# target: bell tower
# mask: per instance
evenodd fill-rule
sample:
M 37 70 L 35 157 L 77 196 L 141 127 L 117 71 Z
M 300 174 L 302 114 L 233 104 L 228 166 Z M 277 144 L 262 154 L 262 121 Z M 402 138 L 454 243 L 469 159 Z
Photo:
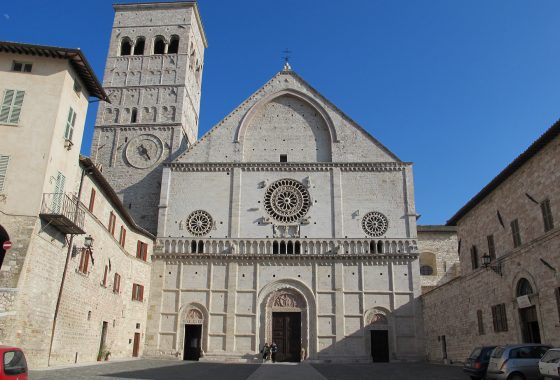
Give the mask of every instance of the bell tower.
M 111 102 L 100 105 L 96 120 L 91 155 L 93 160 L 102 167 L 103 173 L 138 224 L 152 233 L 156 233 L 162 169 L 162 164 L 175 158 L 197 139 L 204 54 L 207 43 L 196 1 L 119 4 L 114 5 L 115 14 L 104 75 L 103 86 Z

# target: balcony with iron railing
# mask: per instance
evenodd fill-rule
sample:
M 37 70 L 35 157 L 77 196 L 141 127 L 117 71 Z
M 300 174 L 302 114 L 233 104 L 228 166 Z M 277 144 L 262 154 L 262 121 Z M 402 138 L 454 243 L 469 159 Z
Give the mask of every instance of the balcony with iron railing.
M 43 193 L 41 208 L 39 216 L 51 226 L 66 234 L 84 234 L 83 226 L 84 226 L 85 211 L 77 198 L 64 193 Z
M 388 255 L 409 255 L 418 253 L 416 239 L 397 238 L 393 239 L 387 238 L 361 239 L 307 239 L 295 238 L 285 239 L 281 238 L 265 239 L 251 239 L 183 238 L 169 237 L 167 238 L 158 238 L 156 249 L 163 254 L 228 254 L 251 255 L 273 255 L 277 254 L 298 255 L 363 255 L 367 254 Z

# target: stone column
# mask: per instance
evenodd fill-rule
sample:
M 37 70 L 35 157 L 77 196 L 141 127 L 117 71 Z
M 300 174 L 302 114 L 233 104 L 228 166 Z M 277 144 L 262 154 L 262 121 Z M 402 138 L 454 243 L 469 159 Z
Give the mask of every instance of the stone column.
M 235 324 L 236 302 L 237 279 L 238 271 L 238 264 L 234 262 L 230 262 L 228 265 L 227 295 L 226 322 L 226 352 L 234 352 L 235 346 Z

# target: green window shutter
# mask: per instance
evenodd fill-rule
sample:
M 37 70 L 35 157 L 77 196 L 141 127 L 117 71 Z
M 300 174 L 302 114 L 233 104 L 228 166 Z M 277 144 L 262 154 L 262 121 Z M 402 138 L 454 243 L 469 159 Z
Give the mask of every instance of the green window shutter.
M 19 121 L 22 106 L 25 93 L 24 91 L 16 91 L 16 93 L 12 104 L 12 108 L 8 123 L 17 124 Z
M 9 156 L 1 155 L 0 156 L 0 192 L 2 192 L 4 188 L 4 183 L 6 176 L 7 169 L 9 158 Z
M 3 101 L 0 110 L 0 122 L 7 123 L 8 121 L 12 103 L 14 96 L 15 91 L 13 90 L 5 90 Z
M 70 107 L 70 108 L 68 116 L 66 123 L 65 133 L 64 135 L 65 139 L 71 140 L 72 139 L 73 131 L 76 119 L 76 114 L 74 110 Z

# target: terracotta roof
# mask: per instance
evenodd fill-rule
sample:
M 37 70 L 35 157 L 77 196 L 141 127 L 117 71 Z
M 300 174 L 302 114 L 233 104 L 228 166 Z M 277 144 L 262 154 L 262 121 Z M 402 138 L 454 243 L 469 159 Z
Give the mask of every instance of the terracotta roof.
M 156 238 L 149 232 L 138 225 L 136 223 L 130 215 L 113 189 L 102 174 L 89 157 L 80 155 L 80 164 L 84 169 L 89 171 L 89 175 L 104 193 L 118 212 L 127 223 L 131 229 L 153 240 Z
M 451 226 L 455 226 L 460 219 L 464 216 L 494 190 L 505 181 L 523 165 L 527 162 L 545 147 L 551 141 L 560 134 L 560 119 L 543 134 L 501 172 L 477 194 L 458 211 L 447 221 L 446 225 Z
M 71 65 L 85 85 L 90 96 L 96 97 L 109 103 L 109 99 L 102 86 L 81 50 L 73 48 L 66 48 L 40 45 L 36 45 L 14 42 L 0 41 L 0 52 L 4 52 L 18 54 L 45 57 L 61 59 L 68 59 Z

